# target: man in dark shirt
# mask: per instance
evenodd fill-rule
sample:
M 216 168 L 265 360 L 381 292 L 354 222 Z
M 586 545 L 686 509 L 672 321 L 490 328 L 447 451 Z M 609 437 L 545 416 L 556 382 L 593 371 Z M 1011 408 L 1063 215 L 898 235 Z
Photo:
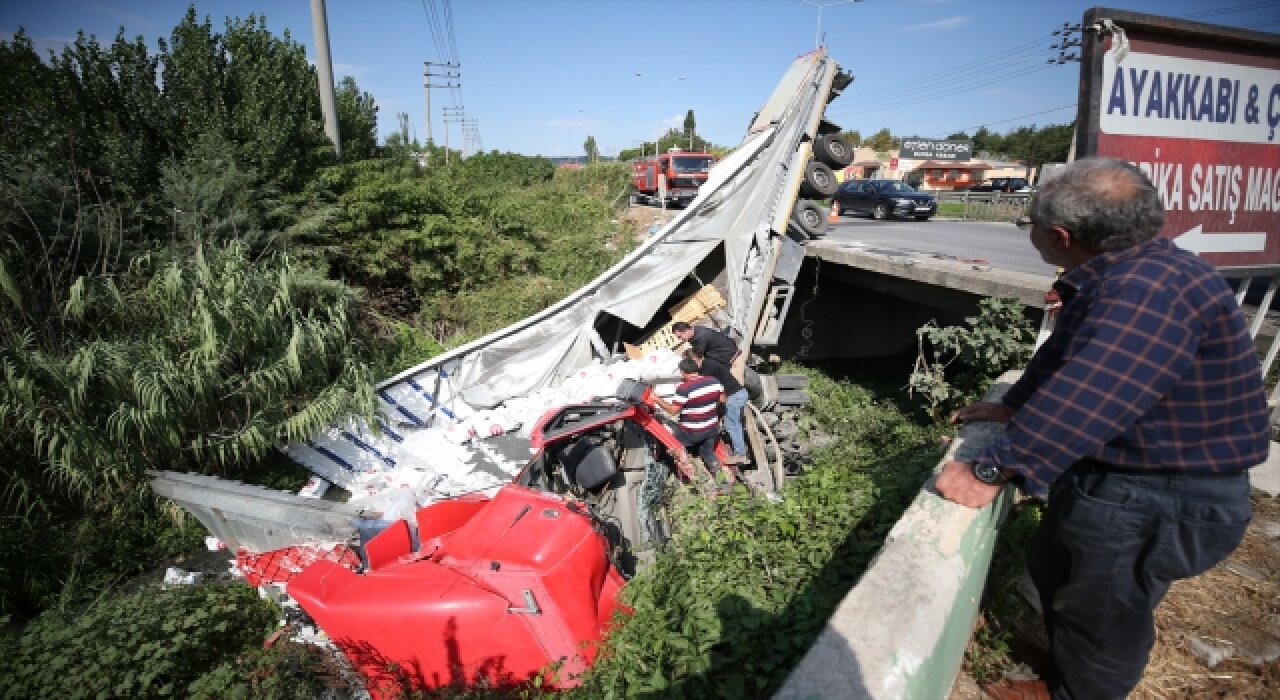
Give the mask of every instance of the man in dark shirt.
M 737 345 L 728 335 L 708 327 L 700 326 L 696 327 L 682 321 L 672 324 L 672 330 L 675 335 L 684 341 L 688 342 L 692 348 L 706 358 L 714 360 L 730 368 L 740 352 Z
M 668 413 L 678 415 L 675 436 L 687 450 L 697 450 L 707 470 L 714 476 L 722 468 L 715 452 L 715 446 L 719 433 L 719 421 L 718 410 L 723 390 L 719 382 L 714 377 L 702 375 L 696 362 L 691 359 L 683 359 L 678 366 L 683 381 L 676 388 L 672 402 L 655 395 L 655 402 Z
M 1054 331 L 1000 403 L 975 403 L 956 412 L 951 421 L 1008 421 L 1006 433 L 971 462 L 946 462 L 935 484 L 944 497 L 975 509 L 990 504 L 1007 480 L 1032 495 L 1049 497 L 1047 509 L 1027 548 L 1027 564 L 1040 597 L 1054 665 L 1041 681 L 1007 681 L 986 689 L 995 698 L 1123 699 L 1140 679 L 1154 641 L 1154 610 L 1174 580 L 1195 576 L 1224 559 L 1240 543 L 1252 513 L 1247 470 L 1265 460 L 1269 444 L 1269 421 L 1259 359 L 1230 287 L 1210 264 L 1158 236 L 1164 212 L 1154 187 L 1138 169 L 1120 160 L 1089 158 L 1069 164 L 1039 190 L 1024 225 L 1044 261 L 1067 270 L 1054 287 L 1064 303 Z

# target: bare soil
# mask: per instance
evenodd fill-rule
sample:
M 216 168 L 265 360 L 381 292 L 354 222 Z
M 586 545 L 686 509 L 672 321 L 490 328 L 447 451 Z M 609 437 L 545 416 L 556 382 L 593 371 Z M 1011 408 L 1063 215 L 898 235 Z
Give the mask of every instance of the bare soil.
M 1143 678 L 1130 696 L 1131 700 L 1185 700 L 1209 698 L 1230 698 L 1234 700 L 1270 700 L 1280 697 L 1280 499 L 1254 491 L 1254 519 L 1240 547 L 1228 559 L 1201 576 L 1175 583 L 1156 611 L 1157 641 Z M 983 700 L 986 696 L 965 667 L 954 686 L 949 700 Z M 1033 663 L 1030 654 L 1019 654 L 1019 645 L 1014 643 L 1009 671 L 1018 674 L 1017 664 Z M 1027 631 L 1043 642 L 1043 630 Z M 969 654 L 982 653 L 971 640 Z M 1016 621 L 1007 627 L 1021 627 Z

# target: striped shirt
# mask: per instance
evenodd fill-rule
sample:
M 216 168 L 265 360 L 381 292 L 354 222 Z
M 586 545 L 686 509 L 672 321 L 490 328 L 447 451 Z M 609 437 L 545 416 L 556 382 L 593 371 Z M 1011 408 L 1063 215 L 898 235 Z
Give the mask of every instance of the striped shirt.
M 711 376 L 700 376 L 677 385 L 672 403 L 680 408 L 678 423 L 686 431 L 691 434 L 703 434 L 713 430 L 718 430 L 719 424 L 718 408 L 723 389 L 718 380 Z
M 1051 482 L 1078 460 L 1088 458 L 1123 469 L 1195 474 L 1237 474 L 1266 460 L 1269 443 L 1269 420 L 1259 358 L 1230 287 L 1212 265 L 1163 238 L 1126 249 L 1101 254 L 1065 274 L 1055 287 L 1064 302 L 1056 328 L 1002 401 L 1016 411 L 1004 435 L 978 457 L 1020 475 L 1024 491 L 1043 496 Z

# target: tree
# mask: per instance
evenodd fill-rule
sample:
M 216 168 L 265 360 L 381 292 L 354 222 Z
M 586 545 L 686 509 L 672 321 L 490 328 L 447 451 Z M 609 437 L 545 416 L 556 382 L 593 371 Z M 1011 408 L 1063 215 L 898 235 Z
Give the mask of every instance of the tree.
M 851 146 L 856 148 L 862 144 L 862 137 L 859 130 L 849 130 L 841 133 L 840 136 Z
M 1037 164 L 1048 162 L 1066 162 L 1075 130 L 1075 122 L 1068 124 L 1055 125 L 1047 126 L 1037 134 Z
M 599 150 L 593 135 L 589 135 L 584 143 L 584 148 L 588 163 L 589 162 L 596 162 L 599 157 Z
M 354 79 L 350 76 L 345 76 L 339 83 L 336 92 L 336 107 L 342 143 L 343 160 L 358 160 L 377 156 L 377 116 L 378 108 L 371 93 L 360 91 Z
M 947 140 L 966 141 L 970 139 L 969 135 L 965 131 L 960 131 L 951 134 L 947 136 Z
M 1003 140 L 998 134 L 994 134 L 988 130 L 985 126 L 981 126 L 973 135 L 974 147 L 974 153 L 984 157 L 990 157 L 994 154 L 999 152 L 1003 144 Z
M 168 118 L 165 126 L 176 157 L 183 157 L 191 146 L 209 134 L 224 137 L 228 135 L 228 103 L 224 98 L 228 56 L 224 49 L 221 37 L 214 30 L 207 15 L 202 23 L 197 22 L 195 9 L 192 5 L 171 34 L 170 42 L 159 39 L 163 86 Z
M 869 138 L 863 145 L 871 148 L 879 152 L 893 151 L 898 149 L 900 145 L 900 139 L 895 138 L 887 127 L 878 131 Z
M 306 59 L 305 47 L 292 40 L 288 30 L 278 39 L 267 29 L 264 17 L 252 13 L 248 19 L 229 19 L 222 42 L 229 59 L 226 69 L 224 99 L 228 102 L 230 140 L 238 146 L 240 161 L 261 173 L 269 182 L 289 191 L 296 191 L 307 177 L 334 154 L 332 146 L 324 132 L 319 102 L 317 73 Z
M 106 50 L 93 36 L 86 37 L 83 32 L 52 61 L 53 75 L 58 114 L 45 115 L 62 123 L 70 157 L 77 170 L 89 173 L 94 179 L 98 195 L 111 199 L 118 197 L 145 200 L 155 189 L 161 155 L 169 150 L 160 128 L 163 113 L 157 79 L 158 61 L 150 56 L 141 36 L 127 42 L 122 28 L 113 43 Z
M 689 109 L 687 112 L 683 125 L 685 137 L 692 137 L 696 132 L 696 123 L 693 110 Z

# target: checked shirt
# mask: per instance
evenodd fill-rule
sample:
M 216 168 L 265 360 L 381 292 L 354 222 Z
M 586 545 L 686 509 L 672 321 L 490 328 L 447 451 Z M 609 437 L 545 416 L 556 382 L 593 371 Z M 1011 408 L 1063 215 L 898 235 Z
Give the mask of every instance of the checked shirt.
M 1005 434 L 977 458 L 1016 472 L 1026 492 L 1044 496 L 1049 484 L 1076 461 L 1086 457 L 1124 469 L 1193 474 L 1236 474 L 1266 460 L 1268 444 L 1268 411 L 1258 355 L 1230 287 L 1211 264 L 1161 238 L 1126 249 L 1101 254 L 1065 274 L 1054 286 L 1064 302 L 1055 330 L 1002 401 L 1016 411 Z

